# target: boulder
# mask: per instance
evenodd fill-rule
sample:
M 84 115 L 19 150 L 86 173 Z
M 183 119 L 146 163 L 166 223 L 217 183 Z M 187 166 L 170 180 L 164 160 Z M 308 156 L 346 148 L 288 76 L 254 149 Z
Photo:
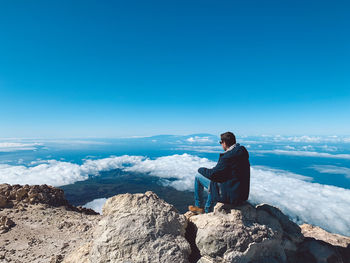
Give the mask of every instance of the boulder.
M 29 256 L 25 262 L 64 262 L 68 263 L 141 262 L 185 262 L 216 263 L 220 262 L 263 263 L 285 262 L 292 263 L 350 263 L 350 238 L 327 232 L 320 228 L 309 225 L 299 226 L 293 222 L 277 208 L 266 204 L 254 206 L 248 202 L 238 206 L 217 203 L 212 213 L 196 215 L 189 212 L 182 216 L 172 205 L 167 203 L 152 192 L 141 194 L 123 194 L 109 198 L 103 208 L 103 216 L 89 216 L 97 213 L 90 209 L 71 206 L 65 198 L 62 190 L 46 185 L 16 185 L 0 184 L 0 231 L 2 239 L 0 250 L 6 248 L 6 256 L 13 261 Z M 24 243 L 28 250 L 15 250 L 23 245 L 22 239 L 29 240 Z M 49 250 L 55 253 L 46 255 Z M 25 232 L 27 237 L 22 236 Z M 40 247 L 40 252 L 36 251 Z
M 307 224 L 301 225 L 302 232 L 305 237 L 304 242 L 299 246 L 298 251 L 298 258 L 305 259 L 300 263 L 317 262 L 340 262 L 350 263 L 350 237 L 348 237 L 337 234 L 330 233 L 319 227 Z
M 0 184 L 0 208 L 12 208 L 10 207 L 21 208 L 28 204 L 44 204 L 55 207 L 61 206 L 65 206 L 69 210 L 77 211 L 78 212 L 93 215 L 99 214 L 93 210 L 82 207 L 77 207 L 73 206 L 65 199 L 63 190 L 55 187 L 44 184 L 45 185 L 21 185 L 17 184 L 13 185 L 7 184 Z
M 15 224 L 12 219 L 11 219 L 6 216 L 0 216 L 0 234 L 4 233 L 8 231 L 13 227 L 15 226 Z
M 255 207 L 246 202 L 240 206 L 231 206 L 226 204 L 218 203 L 214 208 L 214 212 L 206 214 L 191 216 L 188 220 L 194 225 L 195 237 L 195 244 L 199 250 L 200 256 L 199 262 L 288 262 L 288 258 L 296 253 L 298 246 L 304 239 L 299 226 L 291 221 L 278 209 L 265 204 Z
M 19 204 L 28 203 L 34 204 L 38 203 L 47 204 L 53 206 L 65 206 L 69 205 L 68 201 L 65 199 L 63 190 L 55 187 L 44 184 L 45 185 L 20 185 L 16 184 L 14 185 L 4 184 L 0 184 L 0 208 L 9 207 L 9 204 L 16 206 Z
M 330 233 L 319 227 L 308 224 L 303 224 L 300 226 L 304 236 L 307 237 L 315 238 L 316 240 L 320 240 L 333 245 L 336 246 L 347 247 L 350 243 L 350 237 L 343 236 L 338 234 Z
M 346 248 L 338 246 L 334 246 L 326 242 L 307 237 L 304 241 L 299 247 L 297 253 L 294 258 L 289 261 L 294 263 L 350 263 L 350 245 Z
M 93 237 L 92 241 L 77 250 L 67 257 L 64 262 L 76 263 L 87 262 L 93 263 L 114 262 L 188 262 L 190 251 L 190 246 L 185 237 L 187 221 L 184 215 L 179 214 L 175 208 L 158 197 L 155 193 L 149 191 L 144 194 L 124 194 L 115 196 L 108 199 L 103 207 L 103 216 L 93 233 Z
M 198 215 L 194 215 L 190 213 L 185 214 L 189 221 L 187 237 L 191 244 L 192 252 L 190 256 L 190 262 L 211 263 L 228 262 L 251 263 L 272 263 L 276 262 L 301 263 L 350 263 L 350 251 L 349 238 L 347 237 L 329 233 L 320 228 L 313 228 L 305 226 L 300 227 L 292 221 L 277 208 L 266 204 L 262 204 L 255 207 L 246 201 L 242 206 L 235 206 L 219 203 L 215 206 L 212 213 Z M 312 235 L 331 242 L 327 242 L 310 237 Z M 302 229 L 309 236 L 305 237 L 302 232 Z

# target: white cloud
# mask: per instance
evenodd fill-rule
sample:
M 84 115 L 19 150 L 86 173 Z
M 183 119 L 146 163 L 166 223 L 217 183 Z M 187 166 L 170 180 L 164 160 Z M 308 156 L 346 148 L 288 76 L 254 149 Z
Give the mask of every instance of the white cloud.
M 295 147 L 288 145 L 287 145 L 284 147 L 288 150 L 295 150 Z
M 323 139 L 321 137 L 315 136 L 293 136 L 295 137 L 290 137 L 284 138 L 278 137 L 277 141 L 278 140 L 281 140 L 285 139 L 285 140 L 293 142 L 311 142 L 316 143 L 314 142 L 319 142 Z
M 340 136 L 310 136 L 306 135 L 300 136 L 291 136 L 271 135 L 263 135 L 259 136 L 256 136 L 256 138 L 261 138 L 265 141 L 276 142 L 281 142 L 308 143 L 320 143 L 324 142 L 337 143 L 349 143 L 350 141 L 350 137 Z
M 305 222 L 319 226 L 329 231 L 350 236 L 350 190 L 337 187 L 310 182 L 311 178 L 286 171 L 260 166 L 252 166 L 251 171 L 251 181 L 250 202 L 255 203 L 267 203 L 278 207 L 298 223 Z M 89 174 L 97 175 L 99 171 L 121 168 L 125 171 L 145 173 L 159 177 L 166 181 L 170 178 L 175 178 L 175 181 L 169 180 L 167 184 L 179 190 L 193 190 L 195 176 L 199 167 L 206 167 L 211 168 L 217 164 L 209 159 L 187 154 L 176 154 L 152 159 L 142 156 L 130 156 L 126 155 L 95 160 L 87 160 L 81 165 L 65 162 L 50 160 L 32 167 L 18 166 L 13 166 L 5 164 L 0 164 L 0 182 L 26 184 L 43 184 L 60 185 L 72 183 L 79 180 L 85 180 Z M 94 202 L 95 210 L 102 204 L 103 200 Z
M 85 140 L 75 140 L 71 139 L 63 140 L 59 140 L 55 139 L 57 140 L 44 140 L 45 143 L 65 144 L 76 145 L 105 145 L 109 144 L 109 143 L 101 141 Z
M 302 146 L 301 148 L 305 151 L 313 151 L 314 149 L 314 147 L 310 145 L 306 145 L 308 146 Z
M 124 137 L 120 137 L 118 138 L 123 139 L 138 138 L 149 138 L 154 136 L 141 136 L 143 135 L 137 136 L 138 135 L 134 136 L 124 136 L 126 137 L 122 136 Z
M 84 205 L 83 206 L 83 207 L 90 208 L 99 213 L 102 214 L 102 208 L 105 203 L 107 199 L 108 198 L 100 198 L 96 199 L 92 200 L 94 201 L 89 202 Z
M 222 147 L 220 146 L 210 146 L 204 145 L 200 146 L 182 145 L 181 145 L 178 147 L 172 149 L 176 150 L 193 151 L 199 152 L 212 153 L 222 153 L 223 151 Z
M 28 150 L 36 150 L 37 148 L 37 146 L 41 146 L 43 144 L 41 143 L 27 143 L 9 142 L 0 142 L 0 152 L 10 152 Z
M 269 143 L 264 141 L 258 140 L 250 140 L 242 139 L 244 140 L 239 140 L 236 142 L 240 142 L 242 144 L 264 144 Z
M 350 236 L 350 190 L 328 185 L 323 185 L 316 183 L 311 183 L 297 178 L 287 177 L 282 175 L 276 176 L 276 174 L 268 170 L 252 167 L 251 189 L 250 200 L 255 204 L 264 202 L 278 207 L 286 214 L 290 216 L 295 222 L 300 223 L 305 222 L 319 226 L 329 231 Z
M 345 167 L 341 167 L 332 165 L 314 165 L 309 168 L 311 168 L 321 173 L 334 174 L 339 174 L 344 175 L 348 178 L 350 178 L 350 168 Z
M 321 148 L 321 149 L 325 151 L 334 152 L 338 150 L 338 148 L 334 146 L 324 145 L 319 147 Z
M 153 160 L 151 159 L 146 159 L 141 162 L 137 163 L 133 166 L 127 167 L 123 170 L 128 171 L 144 173 L 148 173 L 153 176 L 164 178 L 176 178 L 176 181 L 169 182 L 168 186 L 169 185 L 179 190 L 193 190 L 193 179 L 199 167 L 206 167 L 215 166 L 215 164 L 211 161 L 206 158 L 202 158 L 185 153 L 181 155 L 175 154 L 175 155 L 160 157 Z
M 267 174 L 269 174 L 272 176 L 287 177 L 301 180 L 306 181 L 312 181 L 313 179 L 312 177 L 301 175 L 284 170 L 272 168 L 264 166 L 256 165 L 257 166 L 253 166 L 252 169 L 263 171 Z
M 146 157 L 140 156 L 132 156 L 124 155 L 117 157 L 113 157 L 95 160 L 88 159 L 81 165 L 68 162 L 53 160 L 40 160 L 30 163 L 35 166 L 29 166 L 20 165 L 20 166 L 4 164 L 0 164 L 0 183 L 19 184 L 47 184 L 55 186 L 59 186 L 73 183 L 77 181 L 86 180 L 89 175 L 97 175 L 99 171 L 104 171 L 118 168 L 122 168 L 126 165 L 131 165 L 141 161 Z
M 73 183 L 76 181 L 84 180 L 87 179 L 87 175 L 82 174 L 79 165 L 67 162 L 62 162 L 54 160 L 50 160 L 32 167 L 28 167 L 23 165 L 17 166 L 5 164 L 0 164 L 0 183 L 21 184 L 48 184 L 56 186 Z
M 284 150 L 277 149 L 273 150 L 252 150 L 251 152 L 263 154 L 266 153 L 270 154 L 285 155 L 297 156 L 316 157 L 332 158 L 337 159 L 350 159 L 350 154 L 333 154 L 320 152 L 308 151 L 290 151 Z
M 24 139 L 22 139 L 8 138 L 7 141 L 1 141 L 1 138 L 0 141 L 0 152 L 4 152 L 27 151 L 34 151 L 38 149 L 39 147 L 37 146 L 41 146 L 41 149 L 50 149 L 46 147 L 43 147 L 47 144 L 53 144 L 58 146 L 61 145 L 104 145 L 109 144 L 109 143 L 101 141 L 85 140 L 77 140 L 69 139 L 65 140 L 61 139 L 36 139 L 34 143 L 32 140 Z
M 350 142 L 350 138 L 349 137 L 339 136 L 323 136 L 321 137 L 317 137 L 320 139 L 313 141 L 315 142 L 322 142 L 339 143 L 348 143 Z M 311 142 L 312 142 L 312 141 L 308 141 Z
M 205 142 L 213 142 L 209 137 L 205 137 L 195 136 L 193 137 L 191 137 L 186 140 L 187 141 L 191 143 L 196 142 L 202 143 Z

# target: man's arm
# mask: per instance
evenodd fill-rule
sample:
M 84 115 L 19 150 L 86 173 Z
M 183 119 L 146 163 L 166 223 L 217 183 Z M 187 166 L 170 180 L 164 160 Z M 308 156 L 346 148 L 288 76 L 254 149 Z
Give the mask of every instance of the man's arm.
M 227 158 L 220 158 L 216 166 L 210 169 L 204 167 L 200 167 L 198 170 L 198 172 L 207 178 L 215 182 L 223 182 L 225 179 L 225 172 L 227 169 L 229 167 Z

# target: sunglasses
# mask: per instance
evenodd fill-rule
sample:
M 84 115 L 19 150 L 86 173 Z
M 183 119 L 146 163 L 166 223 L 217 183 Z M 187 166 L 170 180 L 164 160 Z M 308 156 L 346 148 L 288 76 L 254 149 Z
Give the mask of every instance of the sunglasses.
M 224 142 L 222 140 L 218 142 L 221 144 Z

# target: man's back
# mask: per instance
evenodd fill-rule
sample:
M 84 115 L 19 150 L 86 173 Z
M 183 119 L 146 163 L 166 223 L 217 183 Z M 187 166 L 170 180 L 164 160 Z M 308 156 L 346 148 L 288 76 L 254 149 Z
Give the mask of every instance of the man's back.
M 239 200 L 243 201 L 248 200 L 250 187 L 250 167 L 249 156 L 248 152 L 244 146 L 239 146 L 239 148 L 236 157 L 233 158 L 232 162 L 234 163 L 232 172 L 234 173 L 233 178 L 236 174 L 239 179 L 240 183 L 240 185 L 239 190 L 240 188 Z M 237 163 L 237 165 L 234 164 Z
M 236 203 L 242 201 L 248 200 L 250 187 L 250 171 L 249 154 L 245 147 L 240 145 L 238 144 L 231 150 L 221 154 L 217 165 L 213 169 L 201 168 L 197 171 L 211 180 L 210 190 L 215 199 L 219 202 L 228 203 Z

